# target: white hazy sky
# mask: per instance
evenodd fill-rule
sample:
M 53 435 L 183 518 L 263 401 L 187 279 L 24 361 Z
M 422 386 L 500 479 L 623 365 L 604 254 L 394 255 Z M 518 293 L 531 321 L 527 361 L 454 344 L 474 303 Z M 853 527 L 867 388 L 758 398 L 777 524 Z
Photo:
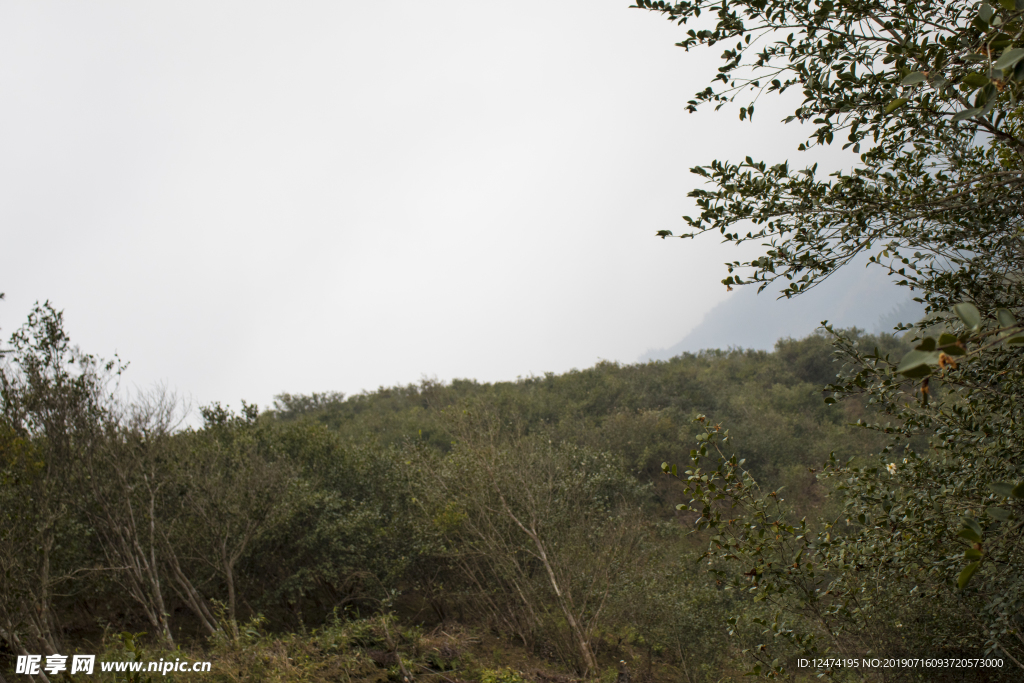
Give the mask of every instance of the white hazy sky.
M 482 2 L 457 1 L 365 2 L 350 0 L 278 2 L 113 1 L 91 3 L 6 0 L 0 6 L 0 261 L 0 332 L 5 338 L 22 323 L 34 300 L 48 300 L 64 311 L 71 338 L 89 353 L 131 361 L 126 383 L 144 388 L 160 381 L 199 402 L 253 400 L 265 406 L 277 392 L 358 391 L 427 378 L 493 381 L 589 366 L 602 359 L 631 362 L 647 349 L 676 343 L 724 296 L 722 263 L 740 255 L 711 237 L 697 242 L 655 239 L 658 229 L 683 230 L 680 214 L 690 212 L 691 165 L 750 153 L 770 161 L 804 162 L 795 150 L 799 130 L 779 131 L 782 109 L 760 108 L 756 124 L 738 123 L 735 110 L 688 115 L 684 105 L 718 67 L 718 50 L 688 54 L 673 45 L 684 32 L 656 15 L 628 8 L 629 0 Z

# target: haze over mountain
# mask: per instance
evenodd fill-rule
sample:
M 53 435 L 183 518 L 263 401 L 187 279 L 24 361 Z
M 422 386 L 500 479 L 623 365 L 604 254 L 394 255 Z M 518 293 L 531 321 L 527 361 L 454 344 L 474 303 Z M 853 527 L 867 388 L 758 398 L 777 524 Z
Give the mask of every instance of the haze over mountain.
M 664 360 L 689 352 L 712 348 L 742 348 L 771 350 L 779 338 L 801 338 L 813 332 L 826 320 L 834 326 L 844 328 L 856 327 L 874 333 L 889 333 L 898 322 L 913 322 L 924 315 L 923 305 L 913 300 L 913 293 L 892 283 L 882 268 L 852 266 L 843 269 L 817 287 L 793 299 L 778 299 L 778 293 L 783 287 L 768 288 L 759 295 L 755 286 L 738 287 L 724 300 L 704 315 L 700 323 L 675 344 L 667 348 L 647 350 L 638 361 Z

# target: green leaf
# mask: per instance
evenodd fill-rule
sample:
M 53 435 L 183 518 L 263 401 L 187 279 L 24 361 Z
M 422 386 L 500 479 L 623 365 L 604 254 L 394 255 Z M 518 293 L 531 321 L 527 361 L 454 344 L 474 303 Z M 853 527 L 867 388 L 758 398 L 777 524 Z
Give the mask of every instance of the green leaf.
M 904 98 L 898 98 L 889 103 L 885 108 L 884 111 L 885 114 L 890 114 L 900 108 L 907 104 L 908 99 Z
M 978 537 L 978 543 L 981 540 L 982 530 L 978 522 L 974 518 L 967 516 L 963 516 L 961 519 L 962 523 L 968 528 L 975 532 Z
M 938 343 L 938 347 L 945 347 L 951 345 L 955 345 L 958 340 L 956 336 L 952 334 L 948 333 L 944 333 L 939 336 Z
M 1024 58 L 1024 48 L 1016 48 L 1005 51 L 993 66 L 994 69 L 1001 70 L 1005 70 L 1015 66 L 1020 61 Z
M 983 3 L 980 7 L 978 17 L 986 23 L 990 23 L 993 17 L 994 13 L 993 7 L 986 3 Z
M 918 346 L 914 347 L 917 350 L 928 352 L 935 351 L 936 347 L 936 342 L 934 338 L 930 337 L 925 337 Z
M 1010 494 L 1012 498 L 1020 499 L 1024 498 L 1024 481 L 1019 483 L 1012 489 Z
M 999 0 L 1001 6 L 1008 11 L 1014 11 L 1016 3 L 1015 0 Z
M 1017 323 L 1015 316 L 1008 310 L 1004 308 L 999 308 L 996 312 L 1000 327 L 1007 328 L 1015 326 Z
M 955 122 L 964 120 L 980 114 L 983 109 L 981 107 L 963 110 L 954 114 L 951 120 Z
M 973 72 L 966 75 L 961 81 L 975 89 L 984 87 L 991 83 L 991 80 L 987 77 L 981 74 Z
M 970 303 L 965 302 L 954 305 L 954 313 L 961 319 L 969 330 L 975 331 L 981 327 L 981 315 L 977 307 Z
M 1024 337 L 1018 336 L 1019 337 L 1014 337 L 1007 340 L 1006 345 L 1013 346 L 1024 345 Z
M 1005 497 L 1011 497 L 1014 485 L 1007 483 L 993 483 L 989 485 L 989 489 L 998 495 Z
M 1006 522 L 1012 517 L 1012 513 L 1006 509 L 994 506 L 989 506 L 986 511 L 989 515 L 1002 522 Z
M 900 85 L 905 86 L 917 85 L 925 81 L 925 75 L 920 72 L 911 72 L 905 77 L 901 81 Z
M 965 559 L 972 560 L 978 560 L 982 559 L 983 554 L 981 551 L 970 548 L 965 551 L 964 555 Z
M 964 527 L 957 534 L 957 536 L 973 543 L 982 543 L 982 537 L 972 529 Z
M 913 350 L 905 354 L 898 367 L 897 372 L 909 378 L 925 377 L 931 374 L 931 370 L 930 365 L 938 364 L 938 352 L 930 351 Z
M 999 99 L 997 93 L 995 86 L 986 86 L 979 94 L 975 102 L 976 106 L 982 107 L 979 116 L 988 116 L 995 106 Z
M 968 565 L 960 574 L 957 581 L 958 588 L 962 591 L 971 578 L 980 566 L 980 562 L 976 561 Z

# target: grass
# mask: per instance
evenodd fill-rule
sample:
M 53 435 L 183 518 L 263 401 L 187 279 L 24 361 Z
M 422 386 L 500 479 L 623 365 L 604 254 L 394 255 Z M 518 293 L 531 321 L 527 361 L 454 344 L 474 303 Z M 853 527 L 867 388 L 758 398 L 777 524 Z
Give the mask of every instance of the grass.
M 430 629 L 400 624 L 392 614 L 352 620 L 334 619 L 325 626 L 305 633 L 276 634 L 267 631 L 261 617 L 240 625 L 237 640 L 224 633 L 201 644 L 181 646 L 174 650 L 160 649 L 142 634 L 119 634 L 107 636 L 99 661 L 211 661 L 211 671 L 199 673 L 100 673 L 98 663 L 94 675 L 83 679 L 121 683 L 200 683 L 298 683 L 303 682 L 378 683 L 579 683 L 581 679 L 560 666 L 492 633 L 449 623 Z M 628 663 L 632 681 L 654 683 L 680 680 L 680 670 L 659 660 L 654 667 L 625 642 L 619 649 L 605 653 L 606 667 L 590 676 L 590 681 L 615 682 L 620 656 Z

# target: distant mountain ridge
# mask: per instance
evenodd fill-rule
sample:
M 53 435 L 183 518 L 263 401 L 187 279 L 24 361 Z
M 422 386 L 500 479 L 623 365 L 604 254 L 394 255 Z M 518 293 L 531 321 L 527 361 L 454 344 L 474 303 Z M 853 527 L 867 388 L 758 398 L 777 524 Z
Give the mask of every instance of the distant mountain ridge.
M 924 305 L 914 301 L 910 289 L 893 284 L 881 267 L 860 267 L 852 263 L 815 288 L 792 299 L 777 299 L 780 289 L 768 288 L 759 295 L 755 286 L 738 287 L 706 314 L 700 323 L 675 344 L 666 348 L 649 350 L 640 356 L 639 361 L 666 360 L 684 353 L 713 348 L 741 348 L 771 350 L 779 338 L 801 338 L 813 332 L 826 320 L 835 327 L 847 328 L 854 327 L 874 333 L 889 333 L 898 322 L 914 322 L 924 315 Z

